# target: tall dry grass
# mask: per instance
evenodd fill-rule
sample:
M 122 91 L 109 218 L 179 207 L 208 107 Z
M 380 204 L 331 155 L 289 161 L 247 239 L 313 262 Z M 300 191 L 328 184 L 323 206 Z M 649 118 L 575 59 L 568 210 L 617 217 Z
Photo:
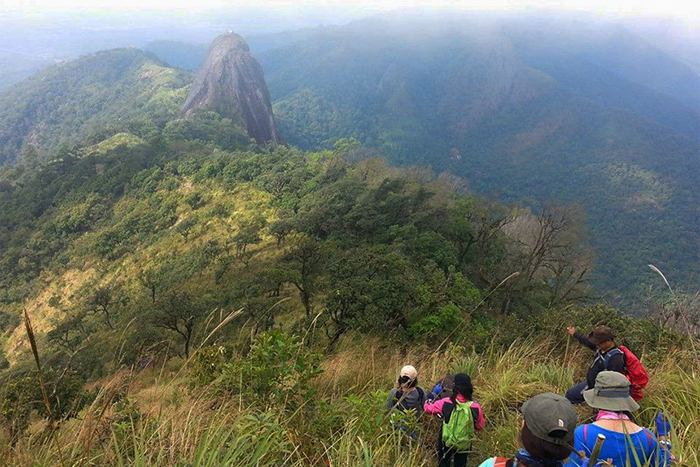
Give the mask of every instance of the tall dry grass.
M 124 376 L 106 383 L 95 402 L 76 419 L 63 423 L 56 432 L 56 444 L 36 435 L 26 435 L 13 446 L 3 446 L 0 464 L 20 466 L 52 466 L 61 464 L 57 444 L 61 446 L 64 466 L 158 466 L 171 467 L 198 466 L 274 467 L 331 466 L 423 467 L 436 465 L 433 451 L 438 423 L 426 416 L 422 421 L 422 435 L 420 441 L 413 441 L 391 429 L 385 416 L 383 404 L 401 366 L 409 362 L 418 367 L 420 384 L 430 391 L 433 382 L 454 371 L 466 371 L 472 375 L 475 387 L 475 397 L 483 406 L 487 421 L 485 430 L 479 433 L 470 462 L 473 467 L 492 455 L 513 455 L 520 424 L 519 406 L 531 396 L 546 391 L 562 393 L 583 376 L 590 354 L 568 350 L 565 358 L 546 342 L 518 342 L 504 349 L 493 346 L 484 354 L 453 346 L 438 354 L 420 348 L 407 352 L 382 346 L 380 342 L 364 339 L 361 346 L 351 344 L 323 360 L 324 372 L 314 380 L 317 403 L 291 413 L 242 401 L 213 398 L 205 388 L 190 388 L 182 374 L 169 381 L 166 374 L 157 379 L 147 373 Z M 649 427 L 658 410 L 663 409 L 674 421 L 673 435 L 674 453 L 687 466 L 700 466 L 700 358 L 689 351 L 678 350 L 668 354 L 650 370 L 651 382 L 636 420 Z M 593 414 L 588 408 L 578 407 L 580 420 L 584 421 Z M 140 385 L 124 378 L 140 379 Z M 158 382 L 149 386 L 142 381 Z

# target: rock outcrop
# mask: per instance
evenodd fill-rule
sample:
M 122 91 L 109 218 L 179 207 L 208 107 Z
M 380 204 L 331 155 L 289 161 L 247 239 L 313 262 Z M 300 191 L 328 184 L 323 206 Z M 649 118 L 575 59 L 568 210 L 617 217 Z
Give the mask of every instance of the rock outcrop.
M 268 89 L 263 75 L 262 68 L 250 52 L 249 47 L 242 37 L 234 33 L 229 33 L 217 37 L 211 44 L 207 57 L 192 86 L 181 113 L 185 118 L 200 109 L 215 111 L 223 117 L 231 119 L 236 124 L 247 130 L 248 134 L 260 144 L 279 144 L 279 138 L 272 111 Z

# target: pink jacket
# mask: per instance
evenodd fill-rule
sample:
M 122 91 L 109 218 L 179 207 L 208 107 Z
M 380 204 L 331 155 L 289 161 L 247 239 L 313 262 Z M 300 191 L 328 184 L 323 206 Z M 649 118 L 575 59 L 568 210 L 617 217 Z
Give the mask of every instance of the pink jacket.
M 443 407 L 445 403 L 452 403 L 449 397 L 443 398 L 433 402 L 427 401 L 424 403 L 423 408 L 426 413 L 434 415 L 439 414 L 443 414 Z M 471 404 L 472 413 L 475 414 L 474 418 L 475 430 L 482 430 L 485 425 L 485 421 L 482 408 L 478 403 L 472 401 Z M 468 401 L 461 394 L 457 394 L 457 401 L 460 403 L 467 403 Z

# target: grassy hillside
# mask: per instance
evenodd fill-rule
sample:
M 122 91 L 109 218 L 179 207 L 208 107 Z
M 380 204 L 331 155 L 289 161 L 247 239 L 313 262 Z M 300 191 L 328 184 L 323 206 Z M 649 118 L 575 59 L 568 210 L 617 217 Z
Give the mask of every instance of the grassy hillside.
M 395 169 L 376 159 L 353 165 L 343 159 L 362 149 L 350 141 L 333 151 L 307 154 L 282 147 L 270 153 L 222 150 L 216 145 L 177 139 L 173 121 L 164 128 L 162 137 L 148 143 L 134 135 L 120 134 L 28 173 L 21 166 L 6 172 L 0 199 L 2 206 L 2 291 L 0 298 L 5 308 L 5 349 L 13 363 L 28 345 L 16 320 L 22 307 L 34 312 L 41 332 L 69 322 L 69 327 L 50 338 L 57 350 L 75 350 L 83 339 L 94 349 L 115 345 L 120 327 L 138 319 L 129 358 L 132 363 L 143 350 L 169 336 L 180 342 L 186 355 L 210 311 L 243 307 L 256 332 L 274 325 L 278 319 L 303 324 L 318 309 L 329 310 L 322 323 L 332 342 L 351 330 L 385 333 L 398 337 L 429 338 L 454 324 L 483 293 L 505 314 L 534 315 L 548 307 L 570 303 L 585 295 L 585 245 L 578 243 L 580 229 L 563 210 L 537 213 L 490 204 L 453 191 L 459 180 L 437 180 L 429 171 Z M 98 358 L 79 370 L 88 378 L 112 370 L 118 362 Z M 480 324 L 473 331 L 481 340 L 494 325 L 491 316 L 478 314 L 471 317 Z M 177 322 L 170 331 L 160 329 L 161 321 L 169 316 Z M 544 231 L 551 238 L 545 246 L 535 240 Z M 548 271 L 554 261 L 566 265 L 565 270 Z M 503 277 L 518 274 L 492 292 Z M 549 251 L 542 257 L 537 251 L 546 246 Z
M 282 147 L 269 152 L 244 147 L 221 149 L 234 139 L 221 136 L 222 120 L 205 116 L 191 124 L 218 144 L 184 138 L 182 121 L 169 122 L 155 138 L 119 133 L 95 145 L 84 146 L 29 171 L 20 165 L 4 172 L 0 197 L 2 205 L 2 342 L 6 357 L 0 383 L 0 454 L 9 465 L 328 465 L 430 465 L 435 425 L 425 420 L 425 445 L 409 444 L 388 427 L 382 406 L 397 369 L 405 360 L 418 364 L 426 387 L 447 372 L 459 370 L 473 374 L 490 423 L 471 462 L 494 453 L 509 454 L 515 443 L 518 405 L 531 395 L 546 390 L 561 391 L 582 376 L 588 356 L 555 338 L 571 322 L 585 328 L 602 321 L 620 330 L 621 339 L 642 355 L 655 376 L 640 419 L 648 423 L 660 406 L 669 411 L 679 427 L 674 435 L 678 452 L 693 465 L 698 443 L 691 426 L 697 417 L 696 356 L 684 353 L 698 345 L 650 321 L 634 321 L 607 307 L 579 309 L 572 306 L 586 294 L 587 255 L 574 219 L 564 209 L 539 212 L 501 206 L 457 193 L 464 181 L 416 169 L 398 169 L 374 158 L 350 164 L 365 150 L 353 141 L 340 141 L 332 152 L 307 153 Z M 21 314 L 26 311 L 32 320 L 50 413 L 46 408 Z
M 97 53 L 45 69 L 25 80 L 3 91 L 0 95 L 0 165 L 14 161 L 27 146 L 33 147 L 41 158 L 53 153 L 61 144 L 72 146 L 99 130 L 111 125 L 124 125 L 131 120 L 142 120 L 147 119 L 163 123 L 175 115 L 184 101 L 191 77 L 187 72 L 165 67 L 153 57 L 135 49 L 118 49 Z
M 563 346 L 560 340 L 520 341 L 505 349 L 494 345 L 479 353 L 455 345 L 436 353 L 425 347 L 387 347 L 385 342 L 366 338 L 347 340 L 338 351 L 318 361 L 311 351 L 282 334 L 265 334 L 256 338 L 248 351 L 233 350 L 223 342 L 201 349 L 186 368 L 176 370 L 182 362 L 159 362 L 145 369 L 127 369 L 95 385 L 96 399 L 75 419 L 62 423 L 53 440 L 37 436 L 24 438 L 12 447 L 5 445 L 1 455 L 13 466 L 86 465 L 271 467 L 360 466 L 426 467 L 435 465 L 434 449 L 439 423 L 425 415 L 414 428 L 421 434 L 421 442 L 411 441 L 392 429 L 383 407 L 399 368 L 409 361 L 419 369 L 419 380 L 428 391 L 434 381 L 451 372 L 465 371 L 472 375 L 475 386 L 475 398 L 483 406 L 487 423 L 484 431 L 479 433 L 468 465 L 475 466 L 492 455 L 513 456 L 521 420 L 518 407 L 531 396 L 546 391 L 562 392 L 583 375 L 589 352 Z M 636 420 L 650 427 L 659 407 L 674 417 L 674 454 L 682 460 L 680 466 L 697 466 L 700 439 L 693 428 L 700 416 L 696 402 L 699 395 L 696 354 L 647 349 L 643 356 L 651 372 L 651 384 Z M 581 424 L 593 415 L 589 409 L 578 408 Z M 38 423 L 30 428 L 36 433 L 43 427 Z

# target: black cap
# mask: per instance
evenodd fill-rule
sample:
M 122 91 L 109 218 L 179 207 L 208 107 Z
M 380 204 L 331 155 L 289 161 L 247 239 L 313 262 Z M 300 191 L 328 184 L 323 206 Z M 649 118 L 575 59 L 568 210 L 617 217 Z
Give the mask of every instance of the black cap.
M 470 378 L 467 374 L 461 373 L 457 373 L 454 378 L 454 384 L 455 386 L 466 387 L 471 387 L 472 383 Z
M 545 393 L 536 396 L 527 401 L 521 408 L 527 426 L 536 437 L 554 444 L 570 447 L 573 443 L 577 420 L 577 415 L 572 405 L 565 397 L 551 393 Z

